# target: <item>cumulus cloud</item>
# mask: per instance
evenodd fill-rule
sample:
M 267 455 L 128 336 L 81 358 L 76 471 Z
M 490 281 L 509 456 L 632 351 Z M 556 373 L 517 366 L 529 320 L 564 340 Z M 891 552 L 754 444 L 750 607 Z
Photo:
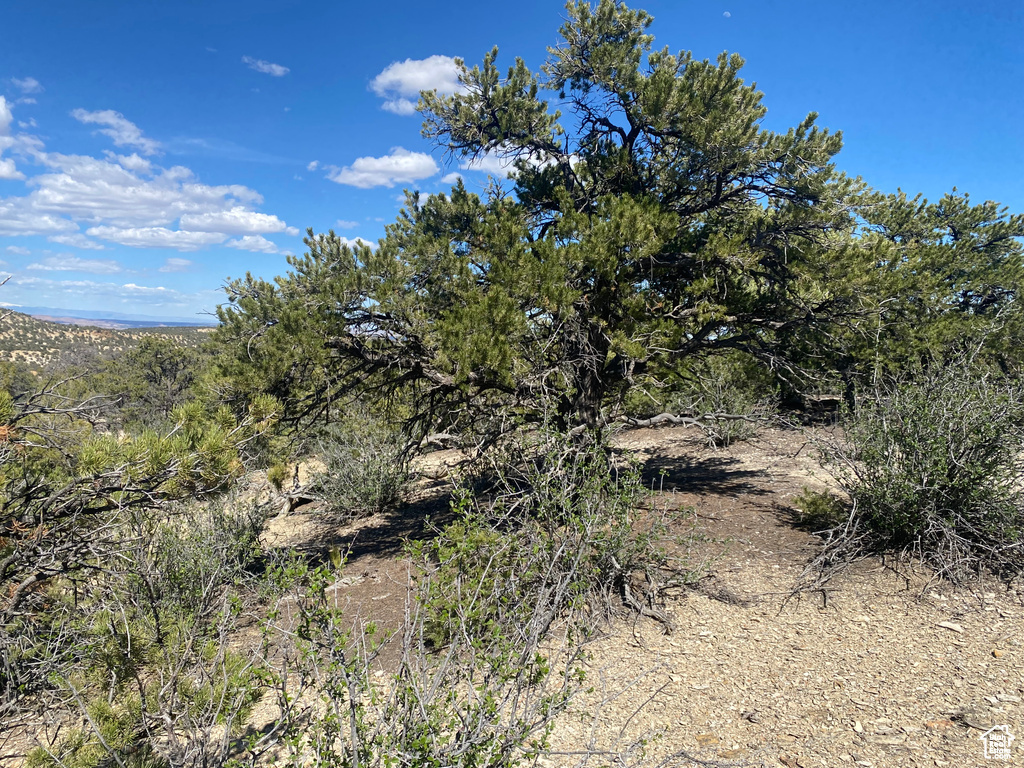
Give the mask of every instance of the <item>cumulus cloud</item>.
M 319 165 L 319 161 L 314 160 L 307 164 L 307 170 L 311 172 L 316 170 Z
M 339 239 L 343 245 L 354 248 L 360 245 L 364 245 L 372 249 L 376 248 L 376 243 L 360 237 L 351 238 L 341 237 Z
M 204 246 L 222 243 L 228 236 L 222 233 L 198 232 L 179 230 L 172 230 L 165 227 L 128 227 L 98 226 L 87 229 L 85 234 L 129 247 L 146 248 L 165 248 L 183 251 L 194 251 Z
M 140 129 L 120 113 L 113 110 L 88 111 L 80 108 L 72 111 L 70 115 L 84 124 L 94 124 L 107 126 L 98 130 L 98 132 L 111 138 L 116 146 L 136 147 L 147 155 L 157 154 L 160 150 L 160 144 L 154 140 L 145 137 Z
M 276 216 L 257 212 L 250 207 L 263 201 L 259 193 L 240 185 L 211 186 L 200 183 L 189 169 L 181 167 L 159 168 L 135 154 L 128 156 L 110 154 L 105 158 L 43 152 L 36 157 L 49 171 L 31 178 L 32 191 L 28 196 L 0 199 L 0 235 L 47 235 L 55 242 L 86 248 L 102 248 L 84 235 L 138 247 L 179 247 L 185 250 L 222 242 L 231 236 L 267 232 L 299 233 Z M 83 236 L 79 224 L 92 225 Z
M 91 240 L 80 233 L 72 233 L 74 234 L 56 235 L 48 237 L 49 242 L 91 250 L 105 250 L 105 246 L 95 241 Z
M 65 299 L 69 296 L 81 296 L 83 301 L 109 300 L 126 304 L 133 302 L 144 301 L 147 308 L 162 307 L 182 307 L 197 303 L 197 299 L 207 299 L 207 292 L 191 295 L 161 286 L 145 286 L 132 283 L 103 283 L 90 280 L 56 280 L 31 276 L 16 276 L 10 285 L 20 288 L 27 288 L 44 298 L 55 297 Z M 67 299 L 75 302 L 79 299 Z
M 40 93 L 44 90 L 39 81 L 32 77 L 27 77 L 23 79 L 11 78 L 11 82 L 23 93 L 28 94 Z
M 350 229 L 359 226 L 359 222 L 339 219 L 335 226 L 341 229 Z
M 83 249 L 102 250 L 112 243 L 131 248 L 168 249 L 189 252 L 223 244 L 235 237 L 230 246 L 265 252 L 282 252 L 262 234 L 275 233 L 297 236 L 299 231 L 275 215 L 254 210 L 264 200 L 259 193 L 243 185 L 210 185 L 202 183 L 190 169 L 181 166 L 161 167 L 147 157 L 158 145 L 145 137 L 138 128 L 114 111 L 94 113 L 76 109 L 74 116 L 83 122 L 100 126 L 120 145 L 130 144 L 135 151 L 123 155 L 107 150 L 102 156 L 70 155 L 47 151 L 39 139 L 25 134 L 9 135 L 11 120 L 6 100 L 0 100 L 4 132 L 0 134 L 0 152 L 15 147 L 42 169 L 27 181 L 28 191 L 20 196 L 0 197 L 0 237 L 45 236 L 51 242 Z M 110 274 L 124 271 L 118 262 L 69 254 L 58 257 L 46 252 L 35 258 L 29 273 L 69 271 Z M 188 259 L 168 259 L 160 269 L 164 272 L 181 272 L 191 263 Z M 0 175 L 18 172 L 0 157 Z M 30 256 L 29 249 L 9 250 L 19 246 L 8 246 L 7 253 Z
M 12 137 L 10 128 L 13 121 L 13 114 L 4 96 L 0 95 L 0 156 L 5 150 L 19 144 L 18 138 Z M 24 174 L 19 171 L 12 159 L 0 157 L 0 180 L 21 180 L 25 178 Z
M 121 265 L 114 260 L 102 259 L 85 259 L 75 256 L 66 254 L 57 256 L 45 258 L 41 262 L 28 265 L 26 270 L 45 271 L 75 271 L 96 274 L 115 274 L 122 271 Z
M 74 232 L 79 228 L 74 222 L 57 215 L 36 209 L 29 198 L 9 198 L 0 201 L 0 236 L 37 235 L 41 234 L 46 235 L 64 232 Z
M 461 161 L 459 165 L 462 170 L 483 172 L 493 176 L 504 177 L 510 177 L 516 174 L 515 162 L 519 159 L 526 159 L 528 164 L 538 168 L 554 163 L 552 159 L 541 156 L 530 156 L 523 158 L 517 157 L 517 154 L 502 147 L 498 147 L 476 158 Z M 571 158 L 570 162 L 575 164 L 575 160 Z
M 494 152 L 489 152 L 479 157 L 461 161 L 460 166 L 463 170 L 476 171 L 502 177 L 512 175 L 515 171 L 515 158 Z
M 440 184 L 452 185 L 456 184 L 460 180 L 464 178 L 462 174 L 457 172 L 452 172 L 447 174 L 440 179 Z
M 129 156 L 117 155 L 111 152 L 106 153 L 108 158 L 127 170 L 132 172 L 148 174 L 152 172 L 152 163 L 148 160 L 140 157 L 136 152 Z
M 242 186 L 209 186 L 198 183 L 191 171 L 182 167 L 174 167 L 149 175 L 133 172 L 114 162 L 87 156 L 48 154 L 40 158 L 51 171 L 32 178 L 33 192 L 26 198 L 10 198 L 6 201 L 28 209 L 31 213 L 54 215 L 92 223 L 107 223 L 122 227 L 168 225 L 182 215 L 224 210 L 244 202 L 259 202 L 262 198 L 256 193 Z M 0 233 L 2 233 L 5 216 L 0 202 Z M 77 226 L 61 218 L 62 224 L 71 224 L 71 229 L 77 230 Z
M 399 183 L 413 183 L 438 173 L 438 166 L 428 154 L 409 151 L 401 147 L 392 148 L 391 153 L 382 157 L 360 157 L 352 165 L 333 171 L 327 178 L 338 183 L 364 189 L 382 186 L 392 187 Z
M 440 93 L 451 94 L 463 89 L 457 78 L 459 70 L 454 58 L 441 55 L 436 55 L 420 60 L 408 59 L 391 63 L 370 82 L 370 89 L 385 100 L 381 108 L 399 115 L 410 115 L 415 113 L 416 101 L 421 91 L 436 90 Z
M 10 126 L 13 120 L 13 115 L 5 97 L 0 94 L 0 136 L 7 136 L 10 132 Z
M 261 235 L 246 235 L 246 236 L 228 241 L 224 244 L 228 247 L 254 252 L 269 254 L 286 253 L 274 243 Z
M 192 267 L 193 263 L 191 260 L 182 258 L 173 257 L 166 259 L 164 264 L 158 270 L 163 273 L 175 273 L 186 272 Z
M 278 64 L 258 59 L 248 56 L 243 56 L 242 60 L 250 69 L 276 77 L 282 77 L 290 72 L 289 68 Z
M 241 206 L 237 206 L 227 211 L 210 212 L 199 214 L 184 214 L 180 220 L 180 225 L 183 229 L 200 232 L 217 232 L 235 235 L 284 232 L 290 235 L 298 235 L 298 229 L 289 226 L 275 215 L 265 214 L 248 210 Z
M 5 250 L 8 252 L 13 254 L 26 256 L 31 254 L 31 251 L 27 248 L 19 246 L 7 246 Z
M 0 158 L 0 179 L 5 180 L 21 180 L 25 178 L 24 174 L 17 170 L 16 166 L 13 160 L 9 158 Z

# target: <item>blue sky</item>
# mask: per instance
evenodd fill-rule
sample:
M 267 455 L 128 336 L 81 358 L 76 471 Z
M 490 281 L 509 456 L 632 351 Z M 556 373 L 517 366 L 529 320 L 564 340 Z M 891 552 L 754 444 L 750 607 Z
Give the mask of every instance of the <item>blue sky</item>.
M 561 2 L 337 2 L 189 0 L 39 0 L 4 4 L 0 54 L 0 272 L 14 276 L 0 291 L 1 303 L 192 318 L 222 302 L 224 281 L 249 271 L 269 278 L 286 270 L 285 253 L 301 251 L 305 228 L 375 241 L 398 212 L 403 187 L 439 192 L 460 172 L 470 187 L 484 185 L 487 169 L 461 169 L 420 137 L 418 116 L 408 113 L 418 87 L 452 88 L 452 56 L 476 64 L 494 44 L 501 48 L 500 66 L 520 55 L 535 69 L 557 37 L 564 10 Z M 743 75 L 764 90 L 768 128 L 784 130 L 813 110 L 820 113 L 819 124 L 844 131 L 845 146 L 837 165 L 883 191 L 903 190 L 935 198 L 956 186 L 979 201 L 993 199 L 1024 212 L 1024 4 L 1010 0 L 865 2 L 641 0 L 633 4 L 654 15 L 655 46 L 691 50 L 701 59 L 728 49 L 748 60 Z

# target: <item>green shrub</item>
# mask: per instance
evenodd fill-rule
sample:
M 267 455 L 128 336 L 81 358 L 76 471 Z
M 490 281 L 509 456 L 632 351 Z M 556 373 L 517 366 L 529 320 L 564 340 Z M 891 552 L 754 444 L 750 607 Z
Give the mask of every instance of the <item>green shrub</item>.
M 289 474 L 287 465 L 283 463 L 276 463 L 267 469 L 267 480 L 276 491 L 282 491 L 284 484 L 288 478 Z
M 833 493 L 812 490 L 805 487 L 802 492 L 793 498 L 793 505 L 799 511 L 800 522 L 818 527 L 831 527 L 839 524 L 845 519 L 847 511 L 843 502 Z
M 348 418 L 331 426 L 319 443 L 317 452 L 325 468 L 313 478 L 312 490 L 324 501 L 327 513 L 338 520 L 350 520 L 379 513 L 396 503 L 409 476 L 408 459 L 403 436 L 400 430 L 372 414 L 367 409 L 354 409 Z
M 449 642 L 455 627 L 472 626 L 474 633 L 485 637 L 497 627 L 516 628 L 524 623 L 513 611 L 547 605 L 555 617 L 565 612 L 598 616 L 617 606 L 664 617 L 655 608 L 658 590 L 697 578 L 685 558 L 669 551 L 671 514 L 657 510 L 635 467 L 613 465 L 602 446 L 545 433 L 539 445 L 515 444 L 495 467 L 495 488 L 483 499 L 464 491 L 457 506 L 458 519 L 440 531 L 435 539 L 414 546 L 413 559 L 436 569 L 425 625 L 428 639 L 437 646 Z
M 914 379 L 885 381 L 857 398 L 855 408 L 844 416 L 845 438 L 824 446 L 824 460 L 850 497 L 853 509 L 839 540 L 912 551 L 936 565 L 942 574 L 957 580 L 982 565 L 1019 568 L 1024 561 L 1024 467 L 1020 461 L 1024 443 L 1024 388 L 1019 381 L 976 370 L 970 357 L 961 357 L 952 364 L 930 367 Z

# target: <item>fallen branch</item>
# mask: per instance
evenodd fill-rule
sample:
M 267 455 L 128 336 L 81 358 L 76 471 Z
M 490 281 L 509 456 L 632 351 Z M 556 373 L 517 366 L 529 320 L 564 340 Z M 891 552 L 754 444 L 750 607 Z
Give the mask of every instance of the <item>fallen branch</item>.
M 625 423 L 630 426 L 639 427 L 650 427 L 664 424 L 694 426 L 703 426 L 709 422 L 744 421 L 752 423 L 768 423 L 771 419 L 767 417 L 752 416 L 747 414 L 709 413 L 695 416 L 683 415 L 678 415 L 666 412 L 646 419 L 637 419 L 624 415 L 619 417 L 618 421 Z

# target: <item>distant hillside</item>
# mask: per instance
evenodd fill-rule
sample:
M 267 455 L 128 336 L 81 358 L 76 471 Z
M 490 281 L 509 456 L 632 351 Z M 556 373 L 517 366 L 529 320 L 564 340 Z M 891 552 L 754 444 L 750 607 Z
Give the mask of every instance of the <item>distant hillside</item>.
M 197 315 L 189 318 L 179 317 L 164 317 L 139 314 L 129 314 L 106 311 L 90 310 L 79 310 L 44 307 L 15 306 L 9 308 L 26 315 L 30 315 L 38 319 L 65 324 L 85 325 L 110 328 L 163 327 L 207 327 L 216 325 L 216 321 L 212 318 Z
M 119 354 L 131 348 L 147 335 L 159 334 L 187 346 L 197 346 L 207 337 L 212 328 L 192 327 L 154 327 L 127 329 L 116 329 L 66 324 L 39 319 L 20 312 L 0 309 L 0 360 L 25 363 L 37 370 L 44 370 L 64 356 L 82 353 L 106 356 Z

